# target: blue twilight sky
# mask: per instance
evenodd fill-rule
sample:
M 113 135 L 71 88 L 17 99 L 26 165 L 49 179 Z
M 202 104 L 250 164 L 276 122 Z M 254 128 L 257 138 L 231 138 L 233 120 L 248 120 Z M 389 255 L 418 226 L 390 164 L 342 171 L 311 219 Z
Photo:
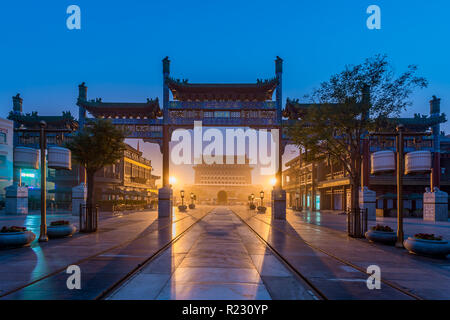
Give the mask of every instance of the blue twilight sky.
M 0 6 L 0 116 L 5 118 L 12 105 L 11 97 L 19 92 L 23 98 L 25 112 L 36 110 L 41 114 L 59 114 L 64 110 L 70 110 L 76 116 L 77 85 L 83 81 L 88 85 L 88 98 L 102 97 L 104 101 L 144 101 L 148 97 L 161 97 L 162 91 L 161 59 L 168 55 L 172 61 L 171 72 L 174 77 L 187 78 L 192 82 L 254 82 L 256 78 L 268 78 L 274 76 L 274 59 L 277 54 L 284 59 L 283 99 L 301 97 L 332 74 L 341 71 L 346 64 L 356 64 L 377 53 L 387 53 L 397 71 L 401 72 L 410 64 L 417 64 L 421 74 L 430 81 L 429 87 L 414 94 L 412 107 L 403 114 L 410 116 L 417 112 L 428 113 L 430 96 L 435 95 L 442 98 L 441 111 L 448 113 L 450 102 L 450 24 L 448 20 L 450 1 L 445 0 L 413 1 L 398 0 L 286 1 L 243 0 L 128 1 L 44 1 L 3 1 Z M 81 7 L 81 30 L 67 30 L 66 25 L 66 9 L 71 3 Z M 370 30 L 366 27 L 367 7 L 376 3 L 381 9 L 381 30 Z M 159 163 L 156 149 L 146 144 L 144 149 L 155 164 Z M 442 128 L 449 132 L 450 126 L 447 122 Z

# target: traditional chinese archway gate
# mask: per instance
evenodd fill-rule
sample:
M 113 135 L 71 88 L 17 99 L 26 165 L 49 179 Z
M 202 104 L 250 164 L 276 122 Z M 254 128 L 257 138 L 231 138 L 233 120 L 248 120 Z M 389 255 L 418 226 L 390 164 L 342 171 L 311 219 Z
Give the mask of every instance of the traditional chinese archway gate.
M 137 138 L 142 139 L 146 142 L 158 143 L 163 156 L 163 186 L 159 191 L 159 217 L 170 217 L 172 212 L 172 190 L 169 183 L 169 143 L 172 131 L 178 128 L 192 129 L 195 121 L 202 121 L 202 126 L 225 127 L 248 127 L 258 129 L 278 129 L 280 133 L 277 145 L 277 183 L 272 192 L 272 217 L 276 219 L 285 219 L 286 213 L 286 195 L 281 185 L 282 177 L 282 163 L 281 158 L 288 140 L 281 134 L 283 125 L 282 112 L 282 59 L 278 57 L 275 61 L 275 78 L 268 80 L 259 80 L 255 83 L 249 84 L 192 84 L 185 81 L 176 80 L 170 77 L 170 61 L 167 56 L 163 61 L 163 107 L 161 111 L 158 99 L 149 99 L 143 103 L 104 103 L 101 99 L 87 100 L 87 88 L 84 83 L 79 85 L 79 95 L 78 99 L 80 128 L 84 127 L 87 110 L 96 118 L 110 118 L 115 125 L 125 127 L 129 133 L 128 138 Z M 174 99 L 169 101 L 169 89 L 172 93 Z M 275 100 L 271 99 L 275 91 Z

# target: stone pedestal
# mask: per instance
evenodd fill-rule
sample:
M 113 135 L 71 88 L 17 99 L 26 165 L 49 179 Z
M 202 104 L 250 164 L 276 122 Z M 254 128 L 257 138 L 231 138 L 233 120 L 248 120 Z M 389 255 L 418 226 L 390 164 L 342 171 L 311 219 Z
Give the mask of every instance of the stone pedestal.
M 158 191 L 158 218 L 168 218 L 166 217 L 172 218 L 173 204 L 173 191 L 170 187 L 166 186 L 167 187 L 160 188 Z
M 368 189 L 367 187 L 361 187 L 359 193 L 359 203 L 360 209 L 367 209 L 368 215 L 368 220 L 372 220 L 375 221 L 376 219 L 376 192 Z
M 272 211 L 272 219 L 285 220 L 286 220 L 286 191 L 280 188 L 274 188 L 271 195 L 272 197 L 272 201 L 271 205 Z
M 16 184 L 14 184 L 4 189 L 6 190 L 5 213 L 11 215 L 17 215 L 28 214 L 28 187 L 21 187 Z
M 436 186 L 432 192 L 430 188 L 426 188 L 426 192 L 424 193 L 423 200 L 423 219 L 426 221 L 447 221 L 449 216 L 448 215 L 448 193 L 441 191 Z
M 81 183 L 81 184 L 72 188 L 72 215 L 75 216 L 79 216 L 80 210 L 80 206 L 81 204 L 85 205 L 87 201 L 87 187 L 85 183 Z

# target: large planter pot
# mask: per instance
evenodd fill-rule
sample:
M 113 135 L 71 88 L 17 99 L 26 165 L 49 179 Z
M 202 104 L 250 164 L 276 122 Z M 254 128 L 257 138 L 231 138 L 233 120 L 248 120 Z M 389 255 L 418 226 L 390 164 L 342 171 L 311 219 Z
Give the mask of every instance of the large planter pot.
M 189 209 L 195 209 L 195 204 L 189 204 Z
M 260 213 L 265 213 L 267 208 L 263 206 L 258 206 L 257 210 L 259 214 Z
M 450 253 L 450 247 L 448 241 L 440 240 L 431 240 L 417 239 L 412 237 L 408 237 L 404 242 L 404 247 L 411 253 L 428 256 L 444 258 Z
M 249 207 L 250 210 L 255 210 L 256 209 L 256 205 L 252 204 L 250 204 Z
M 72 223 L 68 225 L 48 226 L 47 229 L 47 234 L 49 238 L 58 238 L 71 236 L 76 232 L 76 228 Z
M 33 232 L 29 231 L 25 231 L 23 232 L 14 232 L 0 233 L 0 246 L 1 248 L 8 247 L 15 247 L 26 246 L 30 244 L 36 237 L 36 236 Z
M 187 206 L 185 205 L 179 205 L 178 208 L 180 212 L 185 212 L 187 210 Z
M 368 230 L 365 234 L 365 236 L 369 241 L 381 243 L 391 245 L 396 243 L 397 237 L 395 232 L 378 231 L 372 230 Z

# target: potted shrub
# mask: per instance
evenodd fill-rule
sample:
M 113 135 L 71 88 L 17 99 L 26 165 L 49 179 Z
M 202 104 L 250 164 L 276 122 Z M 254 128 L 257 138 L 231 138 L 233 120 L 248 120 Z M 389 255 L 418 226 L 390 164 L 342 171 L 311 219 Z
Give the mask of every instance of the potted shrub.
M 408 237 L 404 242 L 404 247 L 411 253 L 428 256 L 444 258 L 450 253 L 450 247 L 447 241 L 443 240 L 441 236 L 436 236 L 432 234 L 419 233 L 414 235 L 414 237 Z
M 71 236 L 76 232 L 76 227 L 68 221 L 64 220 L 57 220 L 59 221 L 54 221 L 50 223 L 50 224 L 47 228 L 47 234 L 49 238 L 57 238 Z
M 378 224 L 377 225 L 373 227 L 365 233 L 365 237 L 370 241 L 375 242 L 377 242 L 391 245 L 396 243 L 397 237 L 394 231 L 391 227 Z
M 26 227 L 19 227 L 15 226 L 9 227 L 4 226 L 0 231 L 0 247 L 11 247 L 26 246 L 30 244 L 37 236 L 32 232 L 27 230 Z
M 251 210 L 255 210 L 256 209 L 256 205 L 252 203 L 249 205 L 249 209 Z
M 187 206 L 183 204 L 184 205 L 179 205 L 178 208 L 180 212 L 185 212 L 187 210 Z
M 266 207 L 262 206 L 258 206 L 257 209 L 258 213 L 265 213 L 266 211 Z

